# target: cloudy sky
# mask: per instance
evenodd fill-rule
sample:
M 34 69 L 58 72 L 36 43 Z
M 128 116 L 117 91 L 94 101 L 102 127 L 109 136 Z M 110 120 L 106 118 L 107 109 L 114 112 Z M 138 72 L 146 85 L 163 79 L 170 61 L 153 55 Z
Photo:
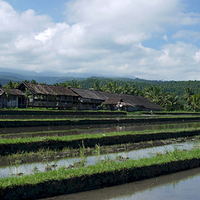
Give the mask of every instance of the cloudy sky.
M 60 0 L 56 1 L 46 0 L 0 0 L 0 66 L 9 70 L 16 69 L 39 72 L 47 71 L 52 72 L 59 72 L 66 76 L 69 73 L 75 73 L 79 74 L 83 73 L 96 74 L 103 76 L 118 76 L 129 77 L 134 76 L 140 78 L 152 80 L 200 80 L 200 0 Z

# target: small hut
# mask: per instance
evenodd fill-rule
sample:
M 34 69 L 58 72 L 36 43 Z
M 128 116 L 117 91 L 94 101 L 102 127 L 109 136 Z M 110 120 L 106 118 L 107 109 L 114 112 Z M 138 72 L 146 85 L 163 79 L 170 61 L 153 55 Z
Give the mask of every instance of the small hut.
M 12 89 L 0 88 L 0 108 L 13 108 L 17 107 L 18 108 L 22 108 L 26 107 L 25 102 L 25 94 L 21 91 L 18 89 Z

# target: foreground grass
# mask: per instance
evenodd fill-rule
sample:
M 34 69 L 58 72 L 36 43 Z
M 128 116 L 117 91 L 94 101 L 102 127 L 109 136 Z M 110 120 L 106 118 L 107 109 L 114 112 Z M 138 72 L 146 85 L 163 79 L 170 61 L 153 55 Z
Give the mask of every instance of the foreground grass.
M 179 151 L 175 149 L 175 151 L 173 152 L 166 152 L 165 154 L 156 156 L 157 157 L 145 158 L 137 160 L 128 160 L 124 162 L 118 162 L 110 160 L 108 160 L 105 162 L 99 162 L 95 165 L 93 165 L 85 167 L 81 167 L 73 169 L 65 169 L 65 167 L 61 167 L 57 170 L 47 172 L 37 173 L 36 173 L 32 175 L 27 175 L 20 177 L 12 177 L 4 178 L 0 179 L 0 189 L 4 189 L 8 187 L 12 187 L 22 185 L 20 186 L 28 185 L 26 184 L 34 185 L 39 183 L 43 183 L 49 181 L 55 181 L 53 180 L 61 181 L 65 179 L 76 177 L 86 176 L 94 174 L 104 173 L 109 172 L 114 173 L 118 171 L 123 170 L 124 172 L 128 170 L 134 170 L 134 168 L 149 166 L 154 165 L 161 165 L 167 163 L 169 163 L 175 161 L 181 161 L 195 159 L 199 159 L 200 157 L 200 149 L 195 149 L 187 152 L 185 151 Z
M 107 137 L 107 138 L 112 137 L 126 136 L 141 135 L 153 134 L 166 133 L 175 133 L 173 134 L 184 132 L 188 132 L 188 133 L 196 131 L 200 131 L 200 128 L 182 128 L 178 129 L 170 129 L 154 130 L 134 131 L 114 132 L 103 133 L 93 134 L 83 134 L 77 135 L 57 136 L 49 136 L 43 137 L 23 138 L 16 138 L 10 139 L 4 138 L 0 140 L 0 145 L 3 144 L 13 144 L 22 143 L 20 144 L 27 143 L 41 142 L 56 141 L 72 141 L 76 140 L 95 139 L 99 139 Z

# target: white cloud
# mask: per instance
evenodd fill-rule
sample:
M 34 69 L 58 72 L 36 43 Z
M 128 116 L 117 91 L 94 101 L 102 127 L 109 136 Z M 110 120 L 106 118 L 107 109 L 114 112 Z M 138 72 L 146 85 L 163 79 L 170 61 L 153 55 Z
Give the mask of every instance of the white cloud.
M 82 73 L 94 73 L 103 75 L 132 76 L 149 79 L 187 79 L 194 76 L 194 72 L 198 72 L 199 54 L 200 49 L 194 45 L 183 42 L 177 42 L 173 44 L 168 44 L 157 49 L 143 46 L 143 42 L 154 38 L 164 39 L 168 42 L 167 30 L 171 27 L 176 28 L 178 23 L 181 28 L 185 25 L 193 25 L 199 23 L 200 15 L 193 13 L 189 13 L 183 12 L 181 0 L 153 0 L 149 1 L 143 0 L 77 0 L 69 1 L 66 5 L 66 22 L 53 23 L 50 17 L 43 15 L 38 15 L 32 10 L 28 10 L 22 13 L 18 13 L 5 1 L 0 0 L 0 65 L 9 68 L 18 68 L 26 70 L 33 70 L 39 72 L 45 70 L 50 70 L 63 73 L 71 72 Z M 174 39 L 198 37 L 198 32 L 178 31 L 173 37 Z
M 177 39 L 186 39 L 192 41 L 196 41 L 200 40 L 200 32 L 196 31 L 186 30 L 181 30 L 179 31 L 172 36 L 172 38 Z
M 196 55 L 193 57 L 196 62 L 199 63 L 200 63 L 200 51 L 198 51 L 194 54 Z
M 192 25 L 199 24 L 200 22 L 200 14 L 192 13 L 179 13 L 180 17 L 179 15 L 180 19 L 179 24 L 184 25 Z
M 163 40 L 168 41 L 168 38 L 166 34 L 163 36 Z

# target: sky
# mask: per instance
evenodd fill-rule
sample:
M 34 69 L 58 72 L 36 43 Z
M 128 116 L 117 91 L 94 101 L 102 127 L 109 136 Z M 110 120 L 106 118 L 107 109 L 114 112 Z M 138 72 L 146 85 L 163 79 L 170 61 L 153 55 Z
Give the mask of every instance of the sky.
M 5 68 L 11 72 L 14 70 L 33 71 L 39 73 L 44 72 L 59 73 L 64 76 L 73 73 L 78 75 L 83 74 L 92 74 L 100 76 L 134 77 L 151 80 L 162 80 L 166 81 L 171 80 L 200 80 L 200 0 L 86 0 L 0 0 L 0 67 Z

